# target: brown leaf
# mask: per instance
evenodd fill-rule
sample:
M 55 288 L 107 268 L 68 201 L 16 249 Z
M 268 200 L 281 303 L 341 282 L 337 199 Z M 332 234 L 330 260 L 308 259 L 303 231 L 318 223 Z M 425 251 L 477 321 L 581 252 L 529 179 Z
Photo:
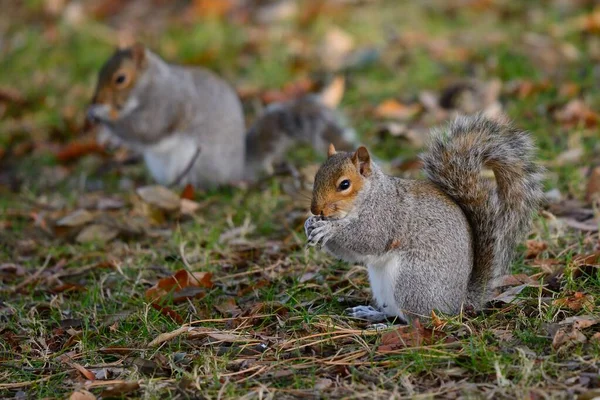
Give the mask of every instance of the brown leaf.
M 297 81 L 291 82 L 284 86 L 283 90 L 266 90 L 261 96 L 261 100 L 266 104 L 277 102 L 281 102 L 297 98 L 310 92 L 314 89 L 316 85 L 314 81 L 308 78 L 304 78 Z
M 153 186 L 140 187 L 136 192 L 141 199 L 145 202 L 160 209 L 168 211 L 175 211 L 180 209 L 180 198 L 177 194 L 163 186 L 157 185 L 151 185 Z
M 518 296 L 526 287 L 531 286 L 528 284 L 522 284 L 517 286 L 511 287 L 502 293 L 492 299 L 495 301 L 506 303 L 512 303 Z
M 146 299 L 152 302 L 160 301 L 166 296 L 171 293 L 176 293 L 188 287 L 208 288 L 212 288 L 214 285 L 212 281 L 212 273 L 206 272 L 197 272 L 191 273 L 184 269 L 178 271 L 173 275 L 169 277 L 161 279 L 152 287 L 146 291 Z
M 600 9 L 596 9 L 589 14 L 579 18 L 577 21 L 577 25 L 579 29 L 585 32 L 595 34 L 600 34 Z
M 507 342 L 511 341 L 514 337 L 512 331 L 503 329 L 492 329 L 492 332 L 497 339 L 502 342 Z
M 163 306 L 154 302 L 150 304 L 154 309 L 158 311 L 162 314 L 167 317 L 169 317 L 178 323 L 183 324 L 184 320 L 176 311 L 171 308 L 167 306 Z
M 86 390 L 82 389 L 79 390 L 74 392 L 70 394 L 69 400 L 95 400 L 96 396 L 90 392 Z
M 547 243 L 543 242 L 544 241 L 531 240 L 527 240 L 526 242 L 527 250 L 525 256 L 525 258 L 529 259 L 531 258 L 535 258 L 541 253 L 548 248 Z
M 85 227 L 76 237 L 76 241 L 80 243 L 87 243 L 91 242 L 106 243 L 117 237 L 119 233 L 117 229 L 105 225 L 97 224 L 93 224 Z
M 182 198 L 180 202 L 181 206 L 181 213 L 184 215 L 190 215 L 195 213 L 199 210 L 201 205 L 193 200 L 189 200 L 185 198 Z
M 343 76 L 336 76 L 333 80 L 325 89 L 321 91 L 320 97 L 323 104 L 333 109 L 337 108 L 343 97 L 345 88 L 345 80 Z
M 89 380 L 94 381 L 96 378 L 93 372 L 90 371 L 81 365 L 72 360 L 67 354 L 66 354 L 58 358 L 62 361 L 62 362 L 79 371 L 85 378 Z
M 418 320 L 415 320 L 412 325 L 399 327 L 397 330 L 385 333 L 381 339 L 381 344 L 378 349 L 379 352 L 384 353 L 404 348 L 419 347 L 423 345 L 430 345 L 442 341 L 445 343 L 449 343 L 455 341 L 443 332 L 434 330 L 428 328 L 424 328 Z
M 26 102 L 25 97 L 18 89 L 10 87 L 0 87 L 0 103 L 13 103 L 17 105 L 24 105 Z
M 585 198 L 587 202 L 591 203 L 595 201 L 600 200 L 600 166 L 596 166 L 591 169 L 588 179 L 586 190 L 586 196 Z
M 233 9 L 234 3 L 232 0 L 221 0 L 217 1 L 211 0 L 193 0 L 186 14 L 201 19 L 220 17 L 224 16 Z
M 140 387 L 139 383 L 135 381 L 130 381 L 128 382 L 120 382 L 110 386 L 104 390 L 100 393 L 100 397 L 105 398 L 109 398 L 122 397 L 125 395 L 135 391 L 139 389 Z
M 332 71 L 338 70 L 343 67 L 348 56 L 354 47 L 354 40 L 352 36 L 343 30 L 337 27 L 331 27 L 326 33 L 323 41 L 319 47 L 318 52 L 325 68 Z
M 7 282 L 16 278 L 24 276 L 26 272 L 24 267 L 18 264 L 9 263 L 0 264 L 0 282 Z
M 554 114 L 555 119 L 563 125 L 569 127 L 574 127 L 581 124 L 588 128 L 591 128 L 597 126 L 599 118 L 598 114 L 596 113 L 580 99 L 575 99 L 570 101 L 561 109 L 557 110 Z
M 554 336 L 552 344 L 553 348 L 556 350 L 564 346 L 570 347 L 573 345 L 580 343 L 586 343 L 587 339 L 580 331 L 576 329 L 571 329 L 570 331 L 560 328 Z
M 374 113 L 376 117 L 383 118 L 387 118 L 401 120 L 409 120 L 416 116 L 422 109 L 421 105 L 417 103 L 408 105 L 401 103 L 394 99 L 388 99 L 381 103 L 375 108 Z
M 572 296 L 556 299 L 551 303 L 554 305 L 563 308 L 567 308 L 574 311 L 578 311 L 584 308 L 589 311 L 593 310 L 594 306 L 594 297 L 591 295 L 587 295 L 582 292 L 575 292 Z
M 181 199 L 193 200 L 194 198 L 194 188 L 191 184 L 187 184 L 183 190 L 180 196 Z
M 50 290 L 51 293 L 55 294 L 67 292 L 83 292 L 87 290 L 85 286 L 73 283 L 65 283 L 60 285 L 56 286 L 51 289 Z
M 71 142 L 56 153 L 57 160 L 61 163 L 67 163 L 72 162 L 80 158 L 90 154 L 98 154 L 104 156 L 106 155 L 105 149 L 95 141 L 88 141 L 84 142 Z
M 566 318 L 558 323 L 561 325 L 573 325 L 577 329 L 581 330 L 594 325 L 600 321 L 596 316 L 590 315 L 583 315 L 579 316 L 574 316 Z
M 525 274 L 516 274 L 512 275 L 507 275 L 503 276 L 497 286 L 503 287 L 510 286 L 517 286 L 525 284 L 530 285 L 534 285 L 538 284 L 538 281 L 532 278 Z
M 94 218 L 93 214 L 83 209 L 79 209 L 63 217 L 56 222 L 56 226 L 63 227 L 79 227 L 91 222 Z
M 578 266 L 576 267 L 585 266 L 593 266 L 597 267 L 600 266 L 600 251 L 598 252 L 597 252 L 585 255 L 578 255 L 573 258 L 573 265 Z
M 219 303 L 214 305 L 215 309 L 217 309 L 222 315 L 229 316 L 235 316 L 239 315 L 243 311 L 239 308 L 236 303 L 235 298 L 230 297 L 225 299 Z

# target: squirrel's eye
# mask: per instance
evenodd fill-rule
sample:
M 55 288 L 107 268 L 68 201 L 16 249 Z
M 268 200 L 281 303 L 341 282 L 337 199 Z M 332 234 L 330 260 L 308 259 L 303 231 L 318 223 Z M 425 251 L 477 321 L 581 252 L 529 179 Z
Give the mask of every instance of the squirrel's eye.
M 344 180 L 339 184 L 338 188 L 340 191 L 347 190 L 350 186 L 350 180 L 346 180 L 348 179 Z
M 125 74 L 119 74 L 115 79 L 115 83 L 118 85 L 123 85 L 121 84 L 125 83 L 126 79 L 127 78 Z

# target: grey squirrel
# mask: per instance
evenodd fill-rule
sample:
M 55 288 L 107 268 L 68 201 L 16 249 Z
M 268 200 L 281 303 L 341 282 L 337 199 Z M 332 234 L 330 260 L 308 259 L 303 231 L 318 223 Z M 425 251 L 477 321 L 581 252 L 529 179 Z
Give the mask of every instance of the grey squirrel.
M 353 147 L 354 134 L 337 113 L 322 102 L 318 95 L 306 95 L 297 99 L 268 106 L 246 134 L 241 103 L 234 89 L 216 74 L 199 67 L 192 68 L 168 64 L 140 43 L 118 49 L 101 68 L 92 103 L 88 109 L 88 118 L 100 124 L 99 141 L 125 145 L 141 153 L 152 176 L 159 183 L 166 185 L 180 185 L 190 184 L 201 187 L 233 183 L 243 180 L 254 180 L 262 171 L 271 172 L 273 165 L 281 161 L 287 150 L 296 142 L 306 142 L 323 152 L 330 141 L 347 150 Z
M 427 180 L 408 180 L 385 175 L 372 160 L 367 149 L 361 146 L 354 153 L 337 151 L 332 144 L 328 152 L 328 158 L 316 173 L 311 206 L 312 216 L 305 221 L 305 228 L 308 245 L 321 247 L 334 256 L 349 262 L 363 263 L 367 266 L 373 295 L 379 308 L 359 306 L 349 310 L 352 316 L 376 321 L 392 316 L 408 321 L 416 317 L 428 317 L 433 309 L 450 314 L 459 313 L 464 305 L 478 310 L 488 300 L 497 278 L 508 273 L 517 245 L 527 231 L 533 215 L 543 196 L 541 181 L 544 170 L 533 161 L 535 148 L 529 135 L 503 122 L 490 120 L 478 115 L 470 117 L 458 117 L 443 131 L 434 133 L 429 150 L 422 157 Z M 495 183 L 481 175 L 484 166 L 494 171 Z

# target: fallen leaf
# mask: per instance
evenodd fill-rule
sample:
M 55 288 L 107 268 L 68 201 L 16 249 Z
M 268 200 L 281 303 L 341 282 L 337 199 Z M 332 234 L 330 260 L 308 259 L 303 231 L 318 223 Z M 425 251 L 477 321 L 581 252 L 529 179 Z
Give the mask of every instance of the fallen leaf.
M 572 82 L 564 82 L 566 83 L 562 83 L 559 87 L 559 96 L 568 98 L 572 98 L 576 96 L 581 92 L 581 88 L 579 84 Z
M 399 102 L 394 99 L 388 99 L 377 106 L 374 111 L 375 116 L 381 118 L 387 118 L 399 120 L 410 120 L 419 113 L 422 109 L 421 105 L 416 103 L 407 105 Z
M 320 96 L 322 103 L 329 107 L 333 109 L 337 108 L 343 97 L 345 88 L 345 80 L 343 76 L 336 76 L 333 80 L 325 89 L 321 91 Z
M 65 216 L 57 221 L 55 225 L 62 227 L 77 227 L 82 226 L 92 221 L 94 218 L 93 214 L 83 209 L 79 209 Z
M 304 78 L 293 82 L 287 83 L 282 90 L 268 90 L 261 94 L 261 100 L 266 104 L 278 102 L 282 102 L 298 98 L 314 90 L 316 85 L 314 81 L 308 78 Z
M 552 345 L 556 351 L 562 347 L 566 346 L 567 348 L 579 343 L 585 343 L 587 340 L 586 336 L 582 334 L 579 330 L 573 328 L 569 332 L 561 328 L 556 333 L 553 338 Z
M 338 70 L 344 66 L 346 59 L 354 47 L 354 39 L 345 31 L 337 27 L 333 27 L 327 31 L 323 40 L 318 49 L 319 57 L 322 61 L 325 68 L 332 71 Z
M 432 310 L 431 313 L 431 320 L 434 327 L 439 328 L 444 326 L 445 324 L 445 322 L 436 314 L 434 310 Z
M 512 331 L 503 329 L 492 329 L 492 332 L 497 339 L 502 342 L 507 342 L 511 341 L 514 337 Z
M 402 326 L 395 330 L 384 334 L 381 338 L 381 344 L 378 349 L 378 352 L 382 353 L 391 352 L 398 349 L 416 347 L 424 345 L 430 345 L 439 342 L 450 343 L 455 340 L 443 332 L 434 330 L 428 328 L 424 328 L 417 318 L 412 325 Z
M 561 325 L 573 325 L 577 329 L 582 330 L 594 325 L 600 322 L 600 319 L 592 315 L 585 315 L 581 316 L 574 316 L 566 318 L 558 323 Z
M 180 196 L 181 199 L 193 200 L 194 198 L 194 188 L 191 184 L 187 184 L 183 190 Z
M 600 200 L 600 166 L 596 166 L 591 169 L 588 179 L 586 190 L 586 194 L 585 198 L 587 202 L 592 203 L 592 202 Z
M 234 317 L 241 314 L 242 310 L 237 306 L 235 298 L 230 297 L 225 299 L 219 303 L 214 305 L 215 309 L 217 309 L 222 315 L 227 316 L 232 316 Z
M 79 390 L 74 392 L 70 394 L 69 400 L 95 400 L 96 396 L 90 392 L 86 390 L 82 389 Z
M 16 279 L 14 278 L 25 276 L 26 272 L 24 267 L 18 264 L 8 263 L 0 264 L 0 282 L 6 282 Z
M 599 319 L 589 318 L 582 318 L 577 320 L 573 323 L 573 327 L 581 331 L 582 330 L 588 328 L 600 322 L 600 320 Z
M 598 114 L 596 113 L 580 99 L 573 99 L 567 103 L 564 107 L 558 110 L 554 114 L 554 118 L 563 125 L 567 127 L 574 127 L 583 124 L 585 127 L 590 128 L 597 126 L 599 118 Z
M 70 143 L 58 151 L 56 155 L 57 160 L 61 163 L 65 163 L 72 162 L 80 158 L 90 154 L 97 154 L 105 156 L 106 153 L 103 147 L 99 145 L 96 141 L 87 141 L 85 142 L 74 142 Z
M 108 387 L 100 393 L 100 397 L 104 399 L 107 398 L 123 397 L 125 395 L 135 391 L 140 388 L 140 384 L 136 381 L 131 381 L 127 382 L 120 382 L 112 385 Z
M 221 0 L 217 1 L 211 0 L 193 0 L 186 14 L 201 19 L 220 17 L 224 16 L 230 11 L 231 11 L 234 5 L 234 2 L 230 0 Z
M 163 186 L 157 185 L 151 185 L 153 186 L 140 187 L 136 192 L 138 195 L 144 202 L 163 210 L 170 211 L 174 211 L 179 210 L 181 203 L 180 198 L 177 194 Z
M 591 295 L 587 295 L 581 292 L 575 292 L 572 296 L 556 299 L 551 303 L 554 305 L 563 308 L 567 308 L 574 311 L 578 311 L 582 309 L 585 309 L 589 311 L 593 310 L 594 306 L 594 297 Z
M 333 381 L 330 379 L 326 378 L 322 378 L 315 383 L 314 388 L 315 390 L 320 391 L 324 390 L 332 386 L 333 385 Z
M 91 242 L 106 243 L 117 237 L 119 233 L 117 229 L 105 225 L 97 224 L 93 224 L 85 227 L 76 237 L 76 241 L 80 243 L 87 243 Z
M 206 272 L 197 272 L 191 273 L 184 269 L 181 269 L 171 276 L 166 278 L 160 279 L 157 284 L 150 288 L 146 292 L 146 299 L 153 303 L 162 299 L 171 293 L 176 293 L 188 287 L 209 288 L 213 288 L 212 273 Z
M 577 19 L 577 25 L 579 29 L 585 32 L 589 33 L 596 34 L 600 33 L 600 8 L 597 8 L 592 12 L 588 14 Z
M 527 240 L 526 243 L 527 250 L 525 254 L 525 258 L 529 259 L 531 258 L 535 258 L 541 253 L 548 248 L 547 243 L 543 242 L 544 241 L 532 240 Z
M 557 155 L 552 162 L 552 165 L 557 166 L 561 166 L 570 164 L 574 164 L 578 162 L 584 154 L 584 149 L 581 147 L 575 147 L 564 151 Z
M 528 284 L 523 284 L 521 285 L 512 287 L 502 293 L 494 298 L 493 301 L 496 301 L 506 303 L 512 303 L 525 288 L 531 286 Z
M 500 278 L 500 281 L 497 286 L 501 287 L 512 286 L 517 286 L 525 284 L 530 286 L 537 285 L 538 281 L 532 278 L 525 274 L 516 274 L 512 275 L 506 275 Z
M 577 267 L 588 266 L 600 267 L 600 251 L 585 255 L 578 255 L 574 257 L 572 261 L 573 265 Z
M 180 202 L 180 209 L 182 214 L 185 215 L 191 215 L 197 212 L 200 208 L 200 204 L 192 200 L 189 200 L 185 198 L 182 198 Z
M 93 372 L 90 371 L 81 365 L 72 360 L 69 356 L 65 354 L 59 358 L 62 362 L 79 371 L 87 380 L 94 381 L 96 378 Z

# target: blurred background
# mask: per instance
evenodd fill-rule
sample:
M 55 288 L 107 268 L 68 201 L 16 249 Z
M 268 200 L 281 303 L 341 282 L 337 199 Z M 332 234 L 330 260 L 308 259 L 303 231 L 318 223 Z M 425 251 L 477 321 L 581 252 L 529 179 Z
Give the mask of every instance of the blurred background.
M 560 189 L 582 194 L 585 170 L 573 167 L 599 149 L 595 143 L 597 118 L 600 46 L 600 9 L 594 9 L 594 1 L 556 0 L 529 2 L 502 0 L 401 1 L 355 0 L 218 0 L 175 1 L 155 0 L 30 0 L 15 2 L 4 0 L 0 17 L 0 140 L 1 184 L 15 189 L 33 175 L 39 185 L 47 174 L 50 186 L 71 175 L 73 166 L 85 169 L 96 160 L 81 155 L 99 151 L 91 146 L 63 148 L 90 133 L 83 114 L 92 94 L 98 70 L 118 44 L 140 40 L 170 62 L 206 66 L 228 80 L 239 90 L 250 122 L 265 104 L 317 89 L 335 76 L 346 77 L 346 91 L 340 106 L 366 143 L 381 157 L 391 159 L 405 153 L 409 159 L 422 144 L 429 128 L 447 119 L 453 112 L 502 111 L 538 136 L 544 158 L 553 162 L 559 175 L 553 181 Z M 394 164 L 409 170 L 413 164 L 401 159 Z

